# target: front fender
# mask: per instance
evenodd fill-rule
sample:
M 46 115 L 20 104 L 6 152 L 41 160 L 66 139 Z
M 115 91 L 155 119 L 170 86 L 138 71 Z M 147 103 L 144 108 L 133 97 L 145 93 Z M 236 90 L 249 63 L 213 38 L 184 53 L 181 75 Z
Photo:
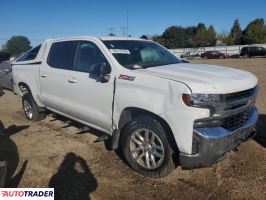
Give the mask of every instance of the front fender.
M 191 93 L 190 89 L 185 84 L 175 81 L 143 74 L 139 74 L 130 80 L 117 79 L 115 96 L 114 101 L 114 108 L 113 121 L 114 129 L 118 129 L 118 125 L 121 113 L 125 109 L 129 107 L 133 107 L 142 109 L 148 111 L 157 115 L 164 119 L 172 130 L 175 139 L 180 151 L 189 153 L 191 152 L 193 128 L 193 122 L 195 118 L 209 115 L 209 111 L 205 109 L 192 108 L 185 105 L 182 100 L 182 94 L 186 93 L 187 94 Z

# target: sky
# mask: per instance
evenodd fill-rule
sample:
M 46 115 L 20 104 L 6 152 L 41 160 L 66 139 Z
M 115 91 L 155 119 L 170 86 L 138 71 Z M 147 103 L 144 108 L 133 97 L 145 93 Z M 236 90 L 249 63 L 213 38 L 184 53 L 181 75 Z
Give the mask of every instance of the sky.
M 266 0 L 225 0 L 221 1 L 207 0 L 164 0 L 162 1 L 156 0 L 63 0 L 0 0 L 0 48 L 12 35 L 22 35 L 27 36 L 34 46 L 40 43 L 47 38 L 58 38 L 70 36 L 89 35 L 103 36 L 109 34 L 112 27 L 115 35 L 122 35 L 126 32 L 124 28 L 128 25 L 128 33 L 133 36 L 138 37 L 144 34 L 151 35 L 158 34 L 162 34 L 166 28 L 173 25 L 182 26 L 191 26 L 196 25 L 200 22 L 204 22 L 206 26 L 213 25 L 218 33 L 225 31 L 229 32 L 235 19 L 238 18 L 243 30 L 248 23 L 256 18 L 264 18 L 266 21 Z

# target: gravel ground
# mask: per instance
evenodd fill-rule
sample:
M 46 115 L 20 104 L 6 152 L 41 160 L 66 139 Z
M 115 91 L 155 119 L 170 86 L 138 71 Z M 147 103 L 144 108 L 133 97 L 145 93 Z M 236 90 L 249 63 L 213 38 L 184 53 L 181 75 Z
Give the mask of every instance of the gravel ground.
M 193 63 L 206 63 L 234 67 L 252 72 L 259 78 L 260 92 L 257 103 L 260 113 L 257 129 L 258 133 L 255 139 L 244 143 L 236 150 L 229 153 L 225 159 L 211 167 L 193 170 L 183 170 L 178 167 L 170 176 L 157 180 L 148 179 L 135 173 L 127 166 L 116 152 L 108 151 L 104 143 L 93 143 L 100 133 L 94 130 L 80 131 L 81 124 L 70 122 L 61 117 L 49 115 L 44 121 L 36 123 L 29 123 L 25 118 L 21 108 L 21 100 L 8 91 L 0 100 L 0 128 L 5 135 L 0 137 L 0 156 L 9 162 L 7 186 L 12 187 L 54 187 L 58 199 L 66 200 L 71 199 L 75 200 L 96 199 L 262 199 L 266 199 L 266 90 L 266 58 L 261 58 L 247 59 L 203 60 L 194 60 Z

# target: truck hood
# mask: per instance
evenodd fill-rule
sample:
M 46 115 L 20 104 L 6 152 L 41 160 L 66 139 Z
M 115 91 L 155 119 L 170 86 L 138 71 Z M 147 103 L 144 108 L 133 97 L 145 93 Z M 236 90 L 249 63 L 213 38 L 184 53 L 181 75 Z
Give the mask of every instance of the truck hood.
M 252 73 L 244 71 L 221 66 L 202 64 L 197 64 L 179 63 L 181 64 L 176 64 L 160 66 L 143 69 L 136 70 L 136 72 L 158 77 L 162 78 L 176 81 L 181 82 L 185 84 L 190 88 L 193 93 L 216 94 L 222 94 L 231 93 L 248 89 L 255 87 L 257 84 L 257 78 Z

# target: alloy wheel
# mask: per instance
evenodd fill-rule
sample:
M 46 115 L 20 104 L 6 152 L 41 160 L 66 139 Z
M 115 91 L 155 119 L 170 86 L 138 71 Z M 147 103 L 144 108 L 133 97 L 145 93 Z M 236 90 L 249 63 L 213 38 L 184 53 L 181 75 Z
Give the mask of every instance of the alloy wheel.
M 130 138 L 130 149 L 131 155 L 136 162 L 141 166 L 147 169 L 151 170 L 160 167 L 164 160 L 165 154 L 165 152 L 163 144 L 160 138 L 152 131 L 148 129 L 144 128 L 137 130 L 133 132 Z

